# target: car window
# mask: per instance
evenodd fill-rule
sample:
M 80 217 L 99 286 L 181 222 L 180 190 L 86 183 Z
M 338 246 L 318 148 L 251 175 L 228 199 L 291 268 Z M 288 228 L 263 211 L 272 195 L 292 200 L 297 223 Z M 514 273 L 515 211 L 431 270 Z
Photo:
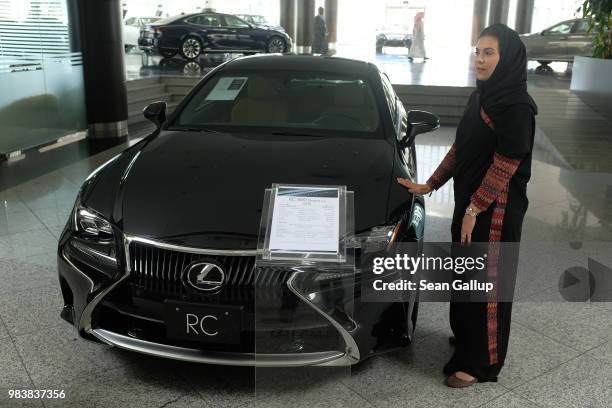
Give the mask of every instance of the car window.
M 590 24 L 589 21 L 590 20 L 584 19 L 583 20 L 579 20 L 576 24 L 574 30 L 575 33 L 581 33 L 583 34 L 587 32 Z
M 397 130 L 398 123 L 397 121 L 397 117 L 396 96 L 391 84 L 390 83 L 387 76 L 385 74 L 381 74 L 381 78 L 386 99 L 390 110 L 394 128 Z
M 195 24 L 207 26 L 217 27 L 222 25 L 220 17 L 218 15 L 214 15 L 208 14 L 210 15 L 199 15 L 188 18 L 186 21 L 190 23 Z
M 240 19 L 232 15 L 226 15 L 224 16 L 226 24 L 226 25 L 230 27 L 241 28 L 248 28 L 249 26 L 247 23 Z
M 261 25 L 269 24 L 264 16 L 256 15 L 252 15 L 254 16 L 250 16 L 250 21 L 254 23 L 255 24 L 263 24 Z
M 145 25 L 151 24 L 159 20 L 158 18 L 153 18 L 155 17 L 149 18 L 150 17 L 140 18 L 140 24 Z
M 336 135 L 340 136 L 345 132 L 352 135 L 380 136 L 378 106 L 370 81 L 365 79 L 347 74 L 285 70 L 264 70 L 256 72 L 236 72 L 224 70 L 206 82 L 190 100 L 171 126 L 192 128 L 197 127 L 228 129 L 246 128 L 250 131 L 267 131 L 271 128 L 278 131 L 286 131 Z
M 560 34 L 566 34 L 570 33 L 572 29 L 573 24 L 572 20 L 568 22 L 564 22 L 552 27 L 548 29 L 545 33 L 549 35 Z

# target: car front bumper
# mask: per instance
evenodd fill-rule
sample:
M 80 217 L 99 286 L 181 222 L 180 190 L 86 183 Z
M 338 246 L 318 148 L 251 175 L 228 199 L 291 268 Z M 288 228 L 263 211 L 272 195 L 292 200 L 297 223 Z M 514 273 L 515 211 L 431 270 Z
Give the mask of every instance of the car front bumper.
M 274 288 L 276 297 L 271 300 L 265 297 L 266 288 L 255 288 L 255 297 L 248 296 L 240 301 L 245 308 L 245 325 L 240 344 L 228 346 L 170 340 L 164 337 L 164 320 L 155 311 L 160 302 L 134 291 L 136 273 L 133 267 L 119 268 L 119 274 L 101 273 L 100 268 L 90 267 L 86 254 L 79 250 L 71 243 L 72 237 L 68 230 L 61 237 L 58 253 L 58 269 L 64 302 L 61 316 L 76 327 L 81 337 L 139 353 L 192 362 L 242 366 L 285 367 L 310 365 L 333 366 L 347 366 L 357 363 L 361 358 L 358 336 L 354 337 L 359 328 L 353 317 L 353 312 L 345 306 L 353 301 L 353 282 L 337 281 L 331 291 L 337 295 L 306 293 L 302 286 L 304 272 L 286 271 L 281 288 Z M 129 254 L 133 244 L 144 244 L 167 250 L 167 244 L 133 237 L 125 237 L 125 265 L 135 265 Z M 186 251 L 203 251 L 192 248 L 179 248 Z M 262 280 L 273 281 L 268 274 Z

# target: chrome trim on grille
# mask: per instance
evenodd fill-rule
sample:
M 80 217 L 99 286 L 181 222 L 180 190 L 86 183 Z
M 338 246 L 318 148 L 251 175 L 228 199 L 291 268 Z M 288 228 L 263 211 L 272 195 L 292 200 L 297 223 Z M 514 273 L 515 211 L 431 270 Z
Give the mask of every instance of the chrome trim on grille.
M 78 327 L 79 331 L 83 330 L 88 333 L 91 333 L 91 320 L 93 311 L 98 304 L 102 301 L 105 296 L 113 290 L 113 289 L 130 276 L 130 272 L 129 263 L 128 263 L 124 274 L 119 279 L 97 294 L 85 307 L 80 318 Z M 129 261 L 129 255 L 125 238 L 124 241 L 124 246 L 126 246 L 126 261 L 130 262 Z
M 344 340 L 346 347 L 346 353 L 343 353 L 340 361 L 337 360 L 329 362 L 323 365 L 351 365 L 357 363 L 360 359 L 360 354 L 358 346 L 354 339 L 346 329 L 342 325 L 311 302 L 304 296 L 300 292 L 293 284 L 296 278 L 300 272 L 294 272 L 288 280 L 287 283 L 287 287 L 301 300 L 307 304 L 318 313 L 332 324 L 336 329 Z
M 186 268 L 196 261 L 206 262 L 210 260 L 222 264 L 226 275 L 226 283 L 219 290 L 222 299 L 229 301 L 237 301 L 251 299 L 255 296 L 259 298 L 276 298 L 283 292 L 288 292 L 285 283 L 291 272 L 280 274 L 267 270 L 258 275 L 254 274 L 256 256 L 252 255 L 257 250 L 218 250 L 191 248 L 169 244 L 145 238 L 139 238 L 130 237 L 128 242 L 130 257 L 130 281 L 134 289 L 142 296 L 156 296 L 163 295 L 170 298 L 196 297 L 208 295 L 203 292 L 192 290 L 185 284 L 183 275 Z M 252 288 L 258 288 L 260 291 L 250 292 Z
M 292 284 L 299 272 L 294 272 L 287 281 L 287 287 L 301 300 L 305 302 L 318 313 L 332 324 L 344 340 L 346 347 L 346 351 L 331 351 L 307 353 L 269 354 L 217 352 L 208 352 L 200 350 L 173 346 L 133 338 L 102 329 L 91 329 L 91 322 L 92 312 L 108 293 L 130 276 L 131 272 L 131 265 L 129 249 L 131 242 L 135 241 L 183 252 L 240 256 L 254 256 L 258 250 L 217 250 L 182 247 L 149 239 L 125 235 L 124 240 L 125 259 L 126 263 L 125 273 L 115 282 L 99 293 L 86 306 L 79 321 L 78 329 L 91 334 L 106 344 L 128 350 L 161 357 L 192 362 L 226 365 L 234 365 L 266 367 L 329 366 L 349 366 L 358 362 L 360 358 L 358 346 L 352 336 L 335 320 L 305 298 Z
M 123 275 L 115 282 L 97 294 L 85 307 L 80 318 L 78 327 L 79 331 L 83 330 L 88 333 L 91 333 L 91 320 L 93 311 L 97 305 L 101 302 L 106 295 L 112 291 L 113 289 L 130 276 L 129 259 L 129 249 L 126 247 L 128 246 L 125 237 L 124 239 L 124 245 L 126 248 L 126 253 L 125 253 L 127 264 L 124 275 Z
M 155 240 L 128 235 L 124 235 L 123 239 L 125 255 L 125 273 L 115 282 L 100 292 L 85 306 L 78 323 L 77 330 L 83 330 L 88 333 L 93 334 L 91 326 L 92 313 L 95 308 L 104 298 L 110 292 L 121 283 L 130 277 L 132 271 L 130 258 L 129 247 L 131 242 L 139 242 L 156 246 L 161 248 L 174 250 L 182 252 L 205 254 L 213 254 L 239 256 L 254 256 L 259 251 L 255 250 L 221 250 L 205 249 L 179 246 Z
M 156 343 L 133 338 L 102 329 L 93 329 L 92 334 L 106 344 L 132 351 L 150 355 L 178 360 L 200 363 L 265 367 L 292 367 L 314 365 L 327 365 L 342 358 L 345 354 L 341 352 L 332 351 L 307 353 L 273 354 L 240 353 L 220 352 L 211 352 Z
M 182 246 L 171 244 L 161 241 L 133 236 L 126 235 L 127 244 L 134 242 L 138 242 L 151 245 L 159 248 L 195 254 L 216 255 L 239 256 L 254 256 L 262 252 L 261 251 L 253 250 L 230 250 L 210 249 L 206 249 Z

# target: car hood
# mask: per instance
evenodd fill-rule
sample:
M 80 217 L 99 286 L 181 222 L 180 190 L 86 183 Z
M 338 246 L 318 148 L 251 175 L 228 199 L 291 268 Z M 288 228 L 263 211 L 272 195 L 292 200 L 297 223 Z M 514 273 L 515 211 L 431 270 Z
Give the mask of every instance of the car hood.
M 280 26 L 275 25 L 271 24 L 253 24 L 253 25 L 255 28 L 267 30 L 284 32 L 284 29 Z
M 384 223 L 386 219 L 390 180 L 393 169 L 394 147 L 384 139 L 333 137 L 278 136 L 251 134 L 209 133 L 167 131 L 143 145 L 139 153 L 135 154 L 128 171 L 123 172 L 124 181 L 120 190 L 116 194 L 116 218 L 120 218 L 121 227 L 126 234 L 148 237 L 190 246 L 221 248 L 254 247 L 259 229 L 264 190 L 274 183 L 345 185 L 355 193 L 356 230 L 360 231 Z

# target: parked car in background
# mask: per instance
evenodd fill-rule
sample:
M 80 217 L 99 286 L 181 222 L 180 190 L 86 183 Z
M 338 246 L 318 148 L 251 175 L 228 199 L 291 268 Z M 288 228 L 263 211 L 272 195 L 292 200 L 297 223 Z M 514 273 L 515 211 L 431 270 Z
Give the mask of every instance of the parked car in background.
M 276 25 L 268 21 L 266 17 L 261 15 L 241 14 L 237 14 L 237 16 L 245 21 L 258 27 L 266 28 L 279 31 L 285 31 L 283 27 L 279 25 Z
M 264 193 L 274 183 L 345 186 L 354 193 L 354 229 L 359 246 L 354 256 L 361 258 L 397 242 L 423 242 L 425 210 L 423 197 L 414 196 L 396 182 L 397 177 L 417 179 L 415 135 L 439 128 L 439 119 L 428 111 L 406 111 L 387 78 L 374 64 L 362 61 L 306 55 L 260 55 L 234 59 L 214 69 L 201 80 L 168 118 L 165 102 L 154 102 L 143 112 L 159 129 L 110 160 L 85 180 L 59 241 L 58 268 L 64 306 L 60 316 L 75 326 L 81 337 L 140 353 L 202 363 L 263 366 L 352 365 L 378 353 L 410 344 L 416 324 L 418 301 L 416 292 L 406 298 L 375 302 L 364 300 L 373 295 L 371 268 L 343 271 L 281 267 L 257 269 L 255 265 Z
M 158 17 L 139 17 L 133 16 L 125 19 L 123 29 L 123 41 L 126 52 L 130 50 L 130 49 L 138 47 L 138 41 L 140 34 L 141 30 L 145 29 L 149 25 L 161 19 Z
M 593 49 L 592 42 L 595 35 L 595 32 L 588 33 L 589 21 L 586 19 L 574 19 L 561 22 L 550 27 L 542 31 L 533 33 L 519 35 L 525 45 L 528 59 L 531 60 L 537 60 L 540 64 L 546 65 L 554 61 L 567 62 L 573 62 L 575 56 L 592 56 Z
M 141 50 L 150 53 L 158 53 L 167 58 L 180 54 L 184 58 L 188 60 L 194 60 L 204 53 L 210 52 L 237 53 L 255 53 L 259 52 L 274 53 L 285 53 L 290 51 L 292 47 L 292 40 L 285 32 L 266 28 L 261 28 L 245 21 L 234 15 L 209 12 L 176 16 L 157 21 L 141 31 L 138 43 Z
M 376 53 L 382 53 L 384 47 L 405 47 L 410 50 L 412 43 L 412 34 L 407 26 L 403 25 L 390 25 L 376 30 Z

